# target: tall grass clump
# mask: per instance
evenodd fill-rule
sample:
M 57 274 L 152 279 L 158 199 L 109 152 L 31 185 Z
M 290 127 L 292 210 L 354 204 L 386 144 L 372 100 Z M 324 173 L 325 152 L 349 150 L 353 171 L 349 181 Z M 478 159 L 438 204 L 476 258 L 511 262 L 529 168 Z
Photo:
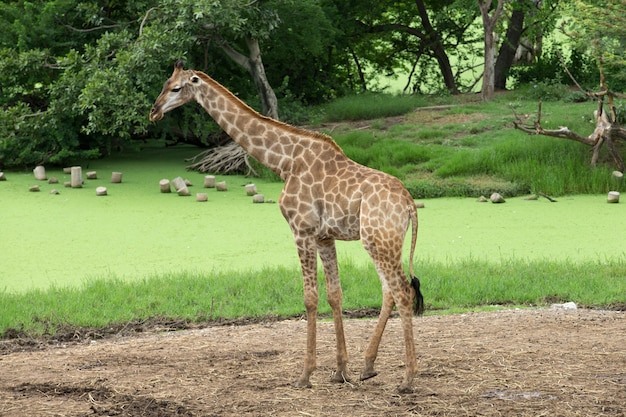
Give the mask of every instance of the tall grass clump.
M 182 319 L 192 321 L 210 321 L 224 318 L 273 316 L 292 316 L 302 311 L 302 287 L 299 270 L 282 268 L 266 268 L 256 271 L 203 274 L 191 272 L 153 276 L 139 280 L 129 281 L 109 277 L 89 280 L 81 286 L 53 287 L 46 290 L 34 290 L 18 294 L 0 293 L 0 338 L 7 328 L 36 335 L 49 335 L 67 327 L 104 327 L 111 324 L 157 317 Z
M 499 262 L 491 262 L 469 259 L 446 263 L 429 262 L 417 265 L 422 277 L 422 287 L 428 306 L 432 309 L 451 309 L 490 305 L 516 305 L 541 306 L 557 302 L 573 301 L 580 305 L 591 307 L 609 306 L 613 304 L 623 304 L 626 300 L 626 260 L 622 258 L 603 261 L 579 263 L 571 262 L 557 262 L 546 259 L 533 260 L 515 259 L 503 259 Z
M 434 172 L 438 176 L 444 178 L 448 177 L 486 175 L 496 176 L 516 184 L 521 189 L 528 189 L 534 192 L 540 191 L 556 195 L 579 193 L 607 193 L 610 183 L 611 167 L 607 165 L 591 166 L 588 146 L 555 138 L 521 136 L 516 133 L 510 136 L 494 142 L 489 146 L 473 149 L 459 149 L 440 167 Z
M 336 135 L 335 140 L 347 156 L 357 162 L 363 165 L 386 172 L 403 180 L 407 173 L 415 169 L 416 165 L 422 162 L 428 161 L 431 157 L 431 153 L 430 148 L 426 147 L 417 146 L 407 141 L 390 138 L 377 137 L 376 133 L 368 131 L 354 131 L 344 135 Z
M 503 157 L 497 172 L 503 177 L 516 182 L 524 181 L 530 184 L 534 192 L 541 191 L 559 195 L 578 193 L 603 193 L 608 191 L 611 175 L 611 169 L 609 165 L 590 166 L 589 148 L 579 143 L 552 138 L 527 138 L 522 143 L 511 140 L 495 145 L 492 152 Z
M 323 117 L 324 121 L 329 122 L 358 120 L 362 120 L 396 116 L 406 114 L 418 107 L 422 107 L 427 105 L 427 101 L 424 97 L 415 95 L 393 95 L 382 93 L 366 93 L 342 97 L 335 100 L 322 106 Z
M 51 335 L 68 328 L 99 327 L 156 317 L 201 322 L 230 318 L 275 316 L 291 317 L 304 313 L 300 270 L 279 267 L 245 272 L 221 272 L 213 274 L 186 272 L 156 276 L 134 281 L 107 278 L 91 280 L 80 287 L 55 287 L 15 294 L 0 292 L 0 338 L 18 334 L 26 334 L 34 336 Z M 572 301 L 588 307 L 626 306 L 626 258 L 583 262 L 558 262 L 546 260 L 503 259 L 498 262 L 469 259 L 446 262 L 416 260 L 416 271 L 421 281 L 427 309 L 459 311 L 495 305 L 539 306 L 557 302 Z M 345 310 L 381 308 L 381 285 L 373 266 L 357 265 L 349 260 L 340 263 Z M 324 280 L 320 275 L 320 315 L 330 315 L 325 295 Z

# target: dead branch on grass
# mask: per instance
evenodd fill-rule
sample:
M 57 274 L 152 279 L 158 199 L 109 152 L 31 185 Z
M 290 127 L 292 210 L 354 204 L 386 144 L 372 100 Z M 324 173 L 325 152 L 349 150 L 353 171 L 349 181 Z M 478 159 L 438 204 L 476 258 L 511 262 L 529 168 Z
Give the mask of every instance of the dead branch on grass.
M 245 150 L 235 142 L 231 141 L 225 145 L 208 149 L 193 157 L 184 161 L 193 163 L 186 168 L 205 173 L 228 174 L 239 173 L 243 173 L 247 176 L 251 175 L 258 176 L 258 174 L 252 167 L 249 161 L 249 156 Z
M 575 84 L 586 96 L 597 101 L 597 109 L 593 112 L 596 125 L 594 131 L 588 136 L 581 135 L 571 130 L 565 126 L 561 126 L 557 129 L 544 129 L 541 124 L 542 104 L 539 100 L 536 120 L 529 122 L 531 114 L 521 115 L 512 110 L 515 116 L 514 127 L 530 135 L 541 135 L 577 141 L 592 147 L 591 165 L 596 166 L 601 148 L 604 144 L 620 172 L 624 172 L 625 168 L 624 161 L 615 144 L 619 140 L 626 140 L 626 129 L 619 124 L 615 102 L 615 98 L 626 98 L 626 95 L 614 92 L 607 87 L 601 65 L 600 69 L 600 92 L 585 91 L 574 78 L 563 62 L 562 64 L 566 71 Z

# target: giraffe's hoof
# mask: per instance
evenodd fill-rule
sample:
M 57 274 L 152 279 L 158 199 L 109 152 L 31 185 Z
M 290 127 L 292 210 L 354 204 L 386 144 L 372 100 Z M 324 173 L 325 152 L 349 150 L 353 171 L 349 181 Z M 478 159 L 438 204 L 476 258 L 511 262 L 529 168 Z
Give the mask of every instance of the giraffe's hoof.
M 398 393 L 401 394 L 412 394 L 414 391 L 413 387 L 410 385 L 401 384 L 397 389 Z
M 312 384 L 307 380 L 303 380 L 301 379 L 292 383 L 292 386 L 295 388 L 312 388 Z
M 363 371 L 360 376 L 360 380 L 363 381 L 374 377 L 378 375 L 378 374 L 376 371 L 372 370 L 368 371 Z
M 331 375 L 331 382 L 338 383 L 343 383 L 350 382 L 351 380 L 348 373 L 344 371 L 333 371 Z

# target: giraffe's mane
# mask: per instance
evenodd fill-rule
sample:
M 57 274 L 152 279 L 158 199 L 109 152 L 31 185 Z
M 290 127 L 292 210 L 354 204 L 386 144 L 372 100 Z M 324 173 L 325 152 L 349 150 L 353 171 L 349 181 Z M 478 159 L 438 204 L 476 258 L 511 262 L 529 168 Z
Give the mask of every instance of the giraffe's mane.
M 200 71 L 194 71 L 195 74 L 201 78 L 205 82 L 220 92 L 220 94 L 233 102 L 255 117 L 262 120 L 266 123 L 276 126 L 282 130 L 292 133 L 306 136 L 314 140 L 319 140 L 328 144 L 333 147 L 339 152 L 343 154 L 342 150 L 330 136 L 323 133 L 310 130 L 294 126 L 274 119 L 263 115 L 259 113 L 243 101 L 236 96 L 229 90 L 218 82 L 206 74 Z

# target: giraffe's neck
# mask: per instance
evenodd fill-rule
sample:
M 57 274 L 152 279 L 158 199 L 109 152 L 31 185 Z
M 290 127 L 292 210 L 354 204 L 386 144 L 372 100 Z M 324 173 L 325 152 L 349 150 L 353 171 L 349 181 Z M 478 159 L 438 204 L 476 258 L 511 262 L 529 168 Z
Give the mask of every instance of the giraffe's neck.
M 261 115 L 255 111 L 220 84 L 215 81 L 204 73 L 197 72 L 202 81 L 196 89 L 195 98 L 228 135 L 252 156 L 271 169 L 284 179 L 294 172 L 294 154 L 302 154 L 304 149 L 317 149 L 321 151 L 326 150 L 330 152 L 343 154 L 339 147 L 328 137 L 291 126 Z

